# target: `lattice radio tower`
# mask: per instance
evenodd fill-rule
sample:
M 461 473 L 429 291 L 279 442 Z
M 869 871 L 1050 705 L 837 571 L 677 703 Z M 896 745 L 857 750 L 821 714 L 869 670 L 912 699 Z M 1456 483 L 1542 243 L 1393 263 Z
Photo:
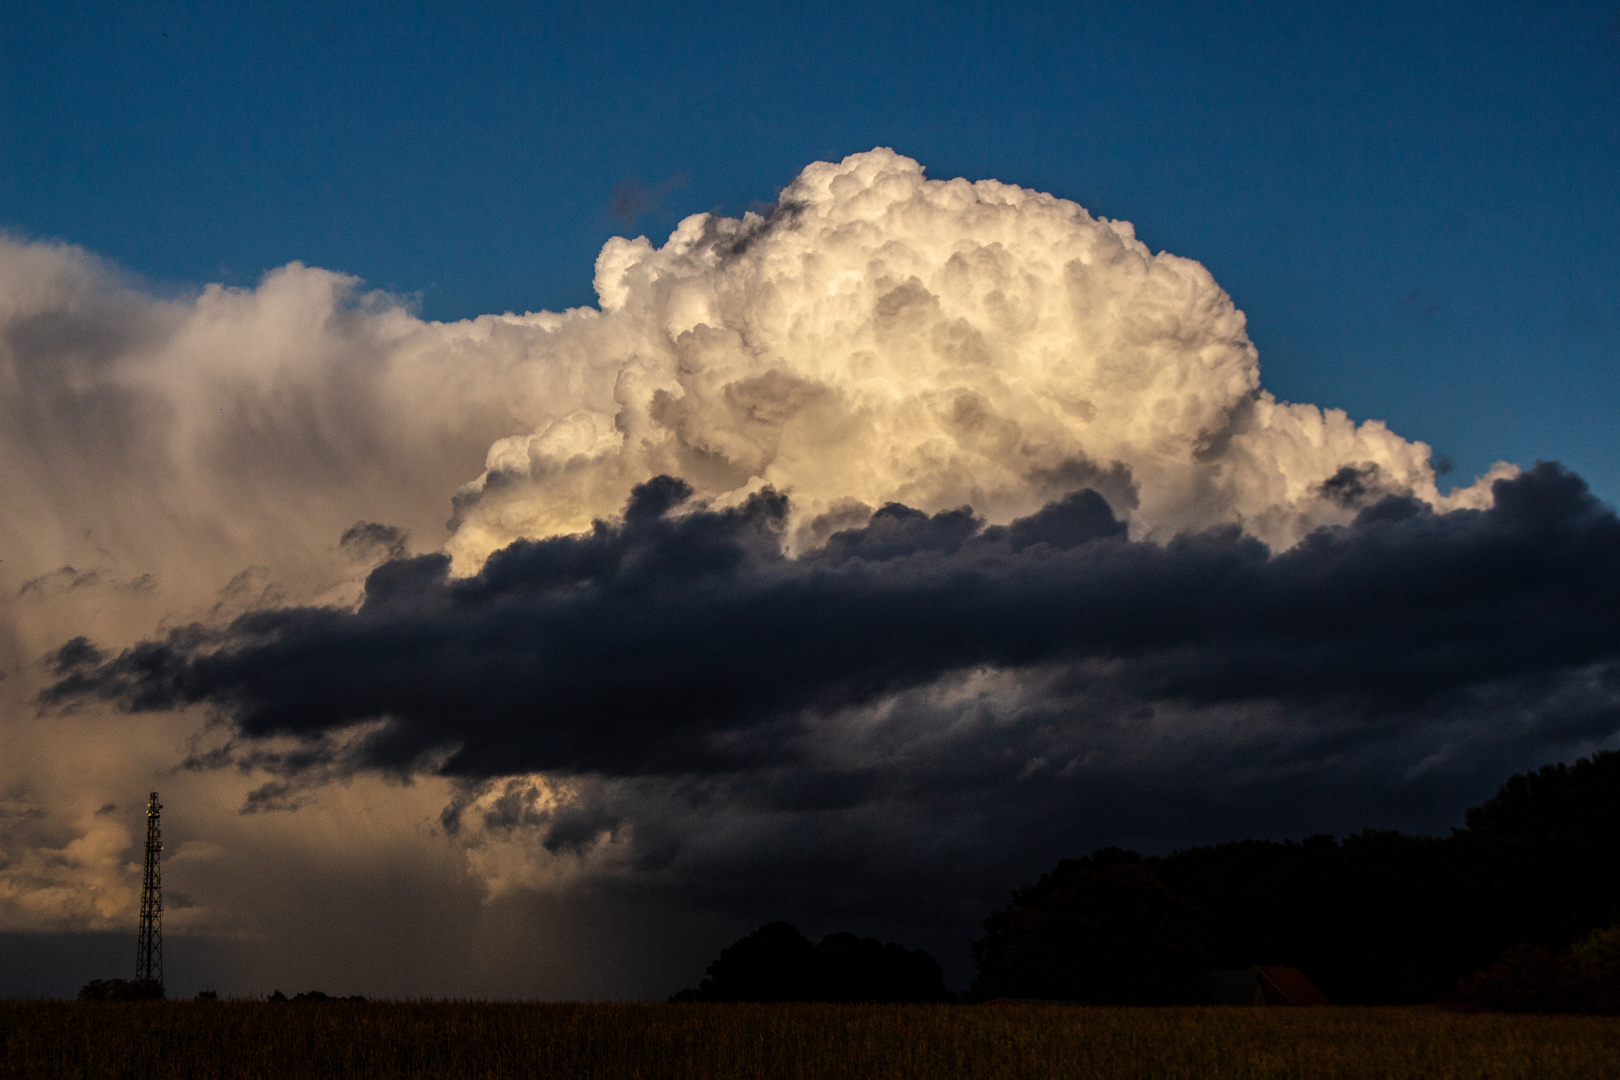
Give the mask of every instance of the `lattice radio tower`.
M 163 847 L 161 839 L 160 818 L 161 805 L 158 800 L 158 792 L 150 793 L 147 811 L 148 823 L 137 951 L 136 981 L 152 981 L 161 987 L 163 980 L 162 908 L 161 881 L 159 858 Z

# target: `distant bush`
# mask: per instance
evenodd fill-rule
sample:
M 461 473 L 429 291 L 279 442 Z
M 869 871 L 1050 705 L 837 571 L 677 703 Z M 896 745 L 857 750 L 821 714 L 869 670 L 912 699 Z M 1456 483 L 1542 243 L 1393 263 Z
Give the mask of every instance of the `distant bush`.
M 676 994 L 671 1001 L 784 1002 L 929 1002 L 950 1000 L 940 965 L 926 952 L 845 932 L 829 935 L 816 945 L 795 927 L 782 921 L 766 924 L 722 951 L 699 986 Z
M 92 980 L 79 991 L 76 1000 L 91 1002 L 159 1000 L 164 999 L 164 987 L 154 980 L 133 980 L 111 979 L 107 980 Z
M 1620 1013 L 1620 923 L 1593 934 L 1567 952 L 1555 952 L 1543 947 L 1522 945 L 1511 948 L 1490 966 L 1459 981 L 1455 1003 L 1471 1008 L 1524 1013 Z
M 1482 971 L 1460 980 L 1457 993 L 1463 1005 L 1495 1011 L 1530 1013 L 1585 1013 L 1605 1011 L 1600 1005 L 1601 985 L 1590 967 L 1569 953 L 1557 953 L 1538 946 L 1515 946 Z
M 1600 977 L 1612 986 L 1620 987 L 1620 921 L 1604 929 L 1596 932 L 1573 948 L 1574 955 L 1591 965 Z
M 290 998 L 277 988 L 266 1000 L 271 1003 L 317 1003 L 328 1002 L 351 1003 L 362 1003 L 367 1000 L 364 996 L 356 995 L 345 997 L 330 995 L 318 990 L 312 990 L 299 993 Z

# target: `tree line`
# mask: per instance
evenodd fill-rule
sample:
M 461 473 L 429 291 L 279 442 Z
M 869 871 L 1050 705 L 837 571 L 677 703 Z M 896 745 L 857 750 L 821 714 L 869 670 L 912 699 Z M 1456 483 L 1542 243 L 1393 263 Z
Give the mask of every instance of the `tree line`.
M 1466 812 L 1466 825 L 1441 838 L 1371 830 L 1341 839 L 1318 835 L 1299 841 L 1243 840 L 1151 857 L 1111 847 L 1062 862 L 1036 881 L 1015 890 L 1008 905 L 990 915 L 972 949 L 977 973 L 969 998 L 1038 998 L 1106 1004 L 1167 1004 L 1193 1000 L 1203 971 L 1271 964 L 1300 968 L 1334 1001 L 1345 1004 L 1450 1003 L 1517 1010 L 1620 1011 L 1620 752 L 1605 752 L 1510 778 L 1492 799 Z M 838 933 L 813 944 L 789 924 L 773 922 L 724 950 L 699 987 L 676 996 L 681 1000 L 942 1000 L 947 997 L 938 963 L 921 951 Z

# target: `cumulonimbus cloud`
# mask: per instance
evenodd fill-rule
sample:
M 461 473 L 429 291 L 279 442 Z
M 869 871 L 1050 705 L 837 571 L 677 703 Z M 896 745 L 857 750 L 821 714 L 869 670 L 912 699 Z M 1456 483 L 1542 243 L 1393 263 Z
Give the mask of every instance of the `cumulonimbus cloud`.
M 690 216 L 661 247 L 643 238 L 610 240 L 595 265 L 598 307 L 435 323 L 337 273 L 291 264 L 251 288 L 158 297 L 77 248 L 0 240 L 0 718 L 17 763 L 0 771 L 51 830 L 0 823 L 0 843 L 49 865 L 121 783 L 131 758 L 166 769 L 199 728 L 193 705 L 225 719 L 226 744 L 192 752 L 192 765 L 233 762 L 272 780 L 249 807 L 310 805 L 301 786 L 355 770 L 444 773 L 462 787 L 452 808 L 493 835 L 538 828 L 542 852 L 590 852 L 621 872 L 743 882 L 832 880 L 880 905 L 949 878 L 958 917 L 1063 844 L 1115 840 L 1136 827 L 1172 841 L 1234 784 L 1249 807 L 1449 770 L 1475 802 L 1501 772 L 1613 739 L 1616 730 L 1614 517 L 1566 472 L 1499 465 L 1472 485 L 1441 493 L 1424 443 L 1266 392 L 1242 313 L 1198 262 L 1145 248 L 1131 229 L 1057 197 L 994 181 L 928 180 L 918 162 L 881 149 L 805 169 L 767 214 Z M 0 924 L 34 926 L 59 894 L 87 912 L 131 891 L 112 859 L 0 892 Z M 119 709 L 166 716 L 161 739 L 101 719 L 97 780 L 84 780 L 85 745 L 33 720 L 40 702 L 81 727 Z M 493 842 L 478 856 L 505 880 L 530 880 Z

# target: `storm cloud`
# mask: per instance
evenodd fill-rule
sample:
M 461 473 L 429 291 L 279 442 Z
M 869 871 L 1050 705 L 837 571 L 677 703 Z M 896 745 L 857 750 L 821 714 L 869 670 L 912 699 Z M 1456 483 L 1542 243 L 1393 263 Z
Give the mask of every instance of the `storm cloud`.
M 1374 726 L 1402 717 L 1465 712 L 1483 697 L 1533 697 L 1578 672 L 1592 680 L 1586 715 L 1558 717 L 1604 736 L 1616 725 L 1614 665 L 1620 658 L 1620 523 L 1574 475 L 1547 464 L 1497 485 L 1491 509 L 1438 514 L 1413 498 L 1389 497 L 1279 553 L 1230 529 L 1183 535 L 1166 542 L 1132 541 L 1099 494 L 1083 489 L 1007 526 L 986 526 L 966 508 L 929 515 L 893 503 L 795 559 L 782 552 L 789 500 L 767 489 L 733 508 L 680 511 L 691 487 L 668 476 L 637 486 L 621 518 L 581 535 L 517 542 L 494 554 L 476 575 L 452 580 L 444 554 L 392 560 L 373 570 L 358 608 L 307 607 L 251 612 L 220 631 L 191 624 L 107 658 L 78 640 L 55 654 L 63 676 L 43 696 L 52 705 L 98 696 L 135 711 L 214 705 L 247 740 L 283 735 L 312 741 L 360 724 L 379 724 L 349 749 L 351 767 L 409 770 L 428 760 L 446 775 L 483 778 L 537 770 L 624 776 L 720 772 L 790 763 L 801 756 L 805 717 L 856 707 L 971 670 L 1043 671 L 1053 724 L 1063 725 L 1066 697 L 1112 698 L 1130 711 L 1163 703 L 1192 708 L 1269 703 L 1305 718 L 1326 713 Z

